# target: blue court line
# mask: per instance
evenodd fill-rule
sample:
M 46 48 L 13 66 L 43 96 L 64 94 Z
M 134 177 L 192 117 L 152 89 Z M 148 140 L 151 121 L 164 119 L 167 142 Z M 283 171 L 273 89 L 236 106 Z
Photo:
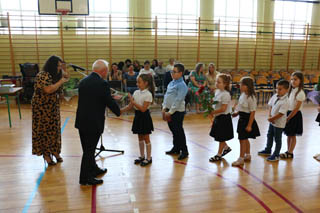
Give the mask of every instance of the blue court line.
M 29 198 L 22 211 L 22 213 L 27 213 L 30 206 L 37 192 L 41 182 L 43 178 L 47 168 L 46 163 L 45 165 L 43 173 L 42 171 L 36 182 L 36 185 Z M 69 121 L 69 119 L 71 118 L 67 117 L 61 129 L 61 134 L 63 133 L 68 121 Z

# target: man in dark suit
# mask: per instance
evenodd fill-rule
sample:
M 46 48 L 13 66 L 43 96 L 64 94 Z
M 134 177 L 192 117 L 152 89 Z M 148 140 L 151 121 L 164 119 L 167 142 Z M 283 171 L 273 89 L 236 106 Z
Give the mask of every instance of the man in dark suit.
M 107 106 L 115 115 L 120 116 L 120 109 L 111 96 L 110 88 L 108 84 L 104 79 L 106 78 L 108 71 L 108 62 L 101 60 L 94 61 L 94 63 L 92 68 L 93 72 L 79 83 L 79 95 L 75 126 L 79 131 L 80 138 L 83 151 L 82 161 L 81 164 L 80 179 L 79 183 L 82 185 L 94 185 L 103 183 L 103 180 L 95 178 L 97 176 L 106 173 L 108 169 L 100 169 L 95 162 L 95 150 L 100 137 L 104 130 L 105 116 L 105 111 Z

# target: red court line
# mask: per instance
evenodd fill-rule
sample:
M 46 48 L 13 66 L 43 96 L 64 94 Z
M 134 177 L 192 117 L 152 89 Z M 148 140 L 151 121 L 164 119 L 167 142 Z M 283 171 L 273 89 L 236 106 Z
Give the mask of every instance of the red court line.
M 301 210 L 290 201 L 283 195 L 271 186 L 256 176 L 249 172 L 249 171 L 242 168 L 241 169 L 241 170 L 259 182 L 269 189 L 279 197 L 290 206 L 295 210 L 300 213 L 304 211 Z M 209 148 L 203 145 L 196 143 L 198 142 L 187 140 L 189 141 L 208 151 L 212 151 Z M 108 117 L 110 118 L 124 121 L 128 122 L 132 122 L 131 121 L 120 118 L 116 118 Z M 165 130 L 159 129 L 157 130 L 159 130 L 166 133 L 171 134 L 171 133 Z
M 2 155 L 0 153 L 0 159 L 1 157 L 14 158 L 28 158 L 36 155 L 20 155 L 16 154 Z M 62 157 L 73 158 L 78 158 L 82 156 L 79 155 L 67 155 Z
M 257 176 L 254 175 L 247 170 L 241 167 L 237 167 L 240 169 L 244 172 L 246 173 L 257 181 L 262 184 L 269 189 L 278 196 L 289 205 L 297 212 L 302 213 L 303 211 L 296 206 L 290 201 L 280 193 L 273 188 L 265 182 L 257 177 Z
M 94 184 L 92 187 L 91 205 L 91 213 L 96 213 L 96 187 Z
M 183 162 L 175 160 L 174 163 L 181 164 L 186 166 L 189 165 L 193 167 L 208 173 L 214 174 L 218 177 L 222 179 L 232 183 L 245 192 L 257 202 L 267 211 L 265 212 L 271 213 L 272 211 L 267 205 L 254 194 L 248 190 L 248 189 L 241 185 L 233 181 L 228 179 L 221 175 L 217 173 L 204 168 L 192 165 L 185 162 Z

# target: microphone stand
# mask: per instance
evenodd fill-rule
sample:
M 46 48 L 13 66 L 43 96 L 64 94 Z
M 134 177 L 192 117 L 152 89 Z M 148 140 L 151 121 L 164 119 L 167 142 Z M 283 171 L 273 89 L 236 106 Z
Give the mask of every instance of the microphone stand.
M 115 152 L 119 153 L 124 154 L 124 150 L 118 150 L 106 149 L 103 144 L 103 142 L 102 133 L 100 137 L 101 141 L 100 148 L 96 148 L 97 151 L 98 149 L 98 151 L 95 156 L 95 159 L 99 154 L 100 156 L 100 153 L 104 151 L 111 152 Z M 86 77 L 88 76 L 88 75 L 80 71 L 75 67 L 73 67 L 74 71 L 77 72 L 82 75 Z

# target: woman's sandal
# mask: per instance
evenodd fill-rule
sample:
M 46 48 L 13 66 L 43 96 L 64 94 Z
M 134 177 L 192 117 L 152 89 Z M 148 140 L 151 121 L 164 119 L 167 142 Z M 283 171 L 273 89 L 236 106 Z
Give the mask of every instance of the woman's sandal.
M 294 154 L 293 153 L 289 153 L 287 150 L 285 153 L 281 153 L 280 156 L 280 158 L 287 159 L 294 158 Z
M 210 158 L 209 161 L 210 162 L 215 162 L 223 160 L 222 159 L 222 157 L 218 155 L 214 155 L 216 156 Z
M 63 162 L 63 158 L 62 157 L 58 157 L 58 158 L 54 155 L 53 155 L 56 159 L 57 163 L 59 163 Z
M 229 147 L 228 148 L 223 150 L 221 157 L 222 155 L 222 157 L 226 155 L 233 150 Z
M 143 162 L 145 158 L 143 157 L 139 157 L 139 158 L 134 160 L 134 164 L 141 164 L 142 160 Z
M 45 163 L 46 161 L 49 166 L 53 166 L 57 164 L 52 160 L 53 159 L 49 156 L 47 157 L 49 157 L 51 161 L 49 162 L 46 160 L 44 154 L 43 156 L 44 161 Z
M 152 163 L 152 157 L 150 160 L 146 159 L 145 159 L 139 164 L 142 166 L 146 166 Z

